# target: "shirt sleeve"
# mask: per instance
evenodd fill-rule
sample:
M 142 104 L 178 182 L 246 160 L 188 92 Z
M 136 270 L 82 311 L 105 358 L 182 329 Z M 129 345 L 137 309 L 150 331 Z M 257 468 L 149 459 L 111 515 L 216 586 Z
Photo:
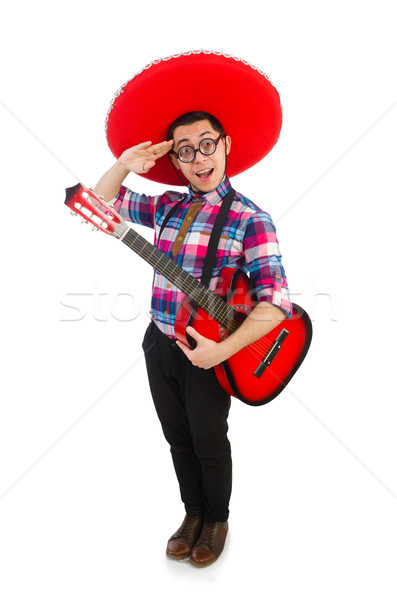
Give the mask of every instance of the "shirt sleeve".
M 248 221 L 243 241 L 243 246 L 246 262 L 250 272 L 250 277 L 256 289 L 258 301 L 269 301 L 283 311 L 287 317 L 292 316 L 292 306 L 287 281 L 281 259 L 282 257 L 276 235 L 276 230 L 270 215 L 264 212 L 254 212 Z
M 124 220 L 150 227 L 154 229 L 156 206 L 160 196 L 150 196 L 133 192 L 124 186 L 121 186 L 120 190 L 113 205 L 115 210 L 117 211 Z

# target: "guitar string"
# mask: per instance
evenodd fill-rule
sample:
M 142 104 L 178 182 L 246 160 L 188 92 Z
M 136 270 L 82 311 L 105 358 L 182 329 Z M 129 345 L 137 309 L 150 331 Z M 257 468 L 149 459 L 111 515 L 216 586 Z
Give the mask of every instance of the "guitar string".
M 201 288 L 200 283 L 196 280 L 190 284 L 186 282 L 187 278 L 191 276 L 178 265 L 162 253 L 156 261 L 150 260 L 152 256 L 161 252 L 146 240 L 140 236 L 131 228 L 125 229 L 126 224 L 121 222 L 117 223 L 112 222 L 111 225 L 117 237 L 121 237 L 124 232 L 126 232 L 124 243 L 134 250 L 154 267 L 158 266 L 161 261 L 173 262 L 173 267 L 170 272 L 168 265 L 164 265 L 163 269 L 165 276 L 169 275 L 172 281 L 175 281 L 174 272 L 180 270 L 181 280 L 185 279 L 184 288 L 191 297 L 209 308 L 207 297 L 210 291 L 203 287 Z M 216 320 L 230 320 L 230 314 L 235 310 L 227 304 L 223 305 L 223 301 L 215 293 L 214 298 L 209 297 L 211 302 L 218 306 L 213 312 Z M 87 215 L 82 216 L 89 220 L 92 224 L 96 225 Z M 133 240 L 129 244 L 128 235 L 133 236 Z M 192 291 L 199 291 L 193 296 Z
M 182 271 L 182 276 L 187 280 L 195 279 L 175 263 L 170 271 L 168 267 L 170 259 L 163 254 L 161 254 L 156 262 L 149 260 L 153 255 L 160 254 L 161 251 L 145 240 L 143 240 L 136 234 L 132 244 L 142 246 L 137 252 L 149 262 L 153 266 L 158 266 L 162 259 L 165 263 L 163 271 L 170 276 L 172 281 L 172 276 L 175 271 Z M 262 355 L 267 353 L 273 344 L 272 342 L 266 339 L 266 336 L 264 336 L 249 346 L 254 351 L 262 358 Z M 222 306 L 221 310 L 217 309 L 213 311 L 214 317 L 218 322 L 227 316 L 226 311 L 232 308 L 216 295 L 214 295 L 217 301 L 220 300 L 222 304 L 225 304 L 225 308 Z M 185 285 L 184 288 L 190 296 L 193 289 L 198 287 L 200 284 L 196 279 L 194 281 Z M 239 325 L 232 322 L 229 326 L 229 331 L 233 332 L 237 329 Z M 126 245 L 133 249 L 131 244 L 125 239 Z M 203 288 L 200 293 L 204 292 L 208 292 L 208 288 Z M 207 299 L 203 303 L 208 306 Z M 144 256 L 146 252 L 146 257 Z
M 171 281 L 175 281 L 175 273 L 179 273 L 184 281 L 185 279 L 182 292 L 186 290 L 187 294 L 195 300 L 199 300 L 204 305 L 208 312 L 210 311 L 209 303 L 218 304 L 218 307 L 211 311 L 215 316 L 216 319 L 222 320 L 227 317 L 227 313 L 231 307 L 225 303 L 221 298 L 215 295 L 213 297 L 213 292 L 204 287 L 200 282 L 196 280 L 188 273 L 175 263 L 173 265 L 171 269 L 169 266 L 170 259 L 162 254 L 155 262 L 150 260 L 152 256 L 157 254 L 161 251 L 154 247 L 148 255 L 147 250 L 145 246 L 139 253 L 151 264 L 155 267 L 159 268 L 159 264 L 162 260 L 166 263 L 161 272 L 165 275 L 167 279 L 171 279 Z M 193 294 L 196 290 L 200 290 L 198 294 Z M 146 251 L 146 258 L 145 255 L 145 249 Z
M 162 271 L 167 278 L 167 274 L 173 281 L 175 272 L 180 272 L 181 268 L 176 262 L 170 270 L 169 263 L 170 259 L 164 255 L 159 256 L 156 262 L 150 260 L 152 256 L 161 252 L 146 240 L 142 241 L 139 237 L 135 237 L 130 244 L 128 240 L 124 242 L 133 250 L 133 245 L 142 247 L 137 251 L 145 260 L 154 267 L 158 266 L 160 262 L 166 258 L 167 260 Z M 263 353 L 267 353 L 274 343 L 268 340 L 264 336 L 248 347 L 261 357 Z M 191 275 L 184 271 L 182 275 L 187 281 L 184 287 L 190 297 L 192 296 L 192 291 L 199 288 L 200 284 L 197 280 L 190 282 Z M 227 311 L 234 308 L 225 303 L 225 307 L 218 308 L 212 312 L 216 321 L 222 320 L 227 317 Z M 199 296 L 194 297 L 200 301 L 200 294 L 204 296 L 202 304 L 209 308 L 206 297 L 206 292 L 211 291 L 205 288 L 200 291 Z M 240 325 L 232 322 L 229 326 L 229 330 L 232 334 Z M 224 304 L 224 300 L 215 294 L 214 304 L 219 300 Z
M 232 333 L 238 328 L 240 324 L 230 320 L 230 314 L 239 313 L 235 309 L 209 289 L 202 286 L 201 282 L 196 280 L 175 262 L 170 270 L 169 263 L 173 261 L 149 242 L 140 236 L 131 228 L 125 229 L 125 223 L 112 223 L 117 237 L 125 233 L 123 241 L 129 247 L 134 250 L 155 268 L 163 261 L 165 263 L 162 270 L 166 278 L 175 281 L 175 272 L 178 272 L 182 280 L 185 279 L 184 288 L 189 296 L 205 307 L 204 311 L 209 313 L 216 321 L 226 328 Z M 273 343 L 264 336 L 248 346 L 249 350 L 260 358 L 269 351 Z M 210 303 L 215 304 L 215 310 L 210 310 Z M 151 259 L 153 255 L 158 255 L 155 262 Z M 199 293 L 193 296 L 192 292 L 198 289 Z M 131 242 L 127 239 L 128 235 L 133 236 Z
M 182 279 L 185 279 L 184 291 L 185 289 L 188 296 L 192 297 L 192 292 L 199 289 L 199 295 L 195 294 L 194 298 L 204 306 L 204 310 L 214 316 L 215 320 L 218 322 L 225 323 L 225 329 L 227 328 L 232 333 L 237 329 L 239 325 L 229 319 L 226 324 L 225 320 L 228 316 L 228 312 L 233 314 L 237 312 L 221 298 L 207 288 L 201 286 L 202 284 L 185 271 L 176 263 L 139 235 L 131 228 L 125 229 L 125 224 L 121 223 L 112 223 L 115 235 L 119 238 L 125 231 L 124 242 L 128 247 L 134 250 L 150 264 L 156 268 L 162 260 L 166 263 L 163 269 L 165 276 L 173 281 L 175 272 L 179 272 Z M 251 351 L 263 353 L 268 351 L 273 344 L 263 337 L 250 345 Z M 209 303 L 219 304 L 215 310 L 210 310 Z M 93 224 L 96 225 L 87 215 L 83 215 Z M 155 262 L 151 260 L 153 255 L 158 257 Z M 168 267 L 172 261 L 172 269 Z M 128 235 L 133 238 L 130 242 Z M 209 296 L 209 302 L 208 301 L 207 296 Z
M 180 267 L 177 263 L 173 263 L 172 267 L 168 264 L 172 261 L 162 253 L 159 257 L 160 251 L 151 245 L 152 248 L 149 253 L 146 246 L 150 244 L 146 241 L 144 247 L 139 249 L 138 253 L 153 266 L 158 269 L 162 267 L 161 271 L 166 277 L 172 281 L 176 281 L 178 274 L 184 285 L 182 291 L 186 290 L 189 296 L 205 305 L 210 310 L 209 303 L 218 304 L 218 307 L 213 311 L 217 318 L 221 319 L 227 317 L 227 313 L 232 308 L 228 305 L 223 306 L 223 300 L 215 295 L 198 281 Z M 153 256 L 158 260 L 151 260 Z M 192 294 L 198 290 L 198 294 Z M 161 265 L 162 260 L 165 264 Z M 131 248 L 133 247 L 126 242 Z M 207 300 L 210 294 L 209 301 Z M 135 246 L 137 244 L 135 239 Z
M 135 250 L 150 264 L 156 268 L 162 260 L 166 263 L 162 270 L 167 278 L 171 278 L 171 281 L 175 281 L 175 271 L 179 272 L 182 280 L 185 279 L 185 283 L 184 287 L 188 292 L 190 296 L 205 304 L 209 308 L 208 302 L 206 296 L 210 295 L 210 301 L 218 305 L 215 313 L 217 318 L 227 318 L 227 313 L 234 312 L 229 305 L 225 303 L 221 298 L 203 286 L 201 289 L 201 283 L 193 278 L 190 274 L 185 271 L 176 263 L 162 253 L 155 262 L 151 260 L 152 256 L 161 252 L 154 246 L 139 236 L 130 227 L 125 238 L 130 234 L 135 237 L 130 244 L 127 238 L 124 242 L 133 250 L 133 245 L 141 247 Z M 199 291 L 198 295 L 193 296 L 192 292 L 198 289 Z M 173 264 L 171 270 L 168 265 L 171 261 Z

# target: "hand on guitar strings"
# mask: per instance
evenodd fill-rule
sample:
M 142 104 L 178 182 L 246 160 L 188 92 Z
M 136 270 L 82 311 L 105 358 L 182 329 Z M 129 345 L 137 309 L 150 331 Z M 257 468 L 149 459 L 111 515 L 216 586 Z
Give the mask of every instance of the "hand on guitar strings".
M 223 351 L 220 344 L 199 334 L 193 327 L 189 326 L 185 330 L 197 343 L 196 347 L 192 349 L 179 341 L 175 342 L 184 353 L 194 366 L 198 366 L 199 368 L 208 369 L 222 362 L 225 358 L 223 355 Z

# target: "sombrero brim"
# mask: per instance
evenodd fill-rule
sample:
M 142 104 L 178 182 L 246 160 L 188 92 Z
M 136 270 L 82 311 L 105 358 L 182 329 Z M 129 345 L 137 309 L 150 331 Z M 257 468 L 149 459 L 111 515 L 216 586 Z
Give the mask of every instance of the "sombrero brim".
M 207 112 L 215 116 L 222 124 L 226 133 L 231 137 L 232 145 L 227 164 L 227 175 L 233 176 L 245 171 L 263 158 L 272 148 L 277 141 L 281 129 L 282 113 L 278 92 L 264 73 L 243 60 L 219 53 L 203 51 L 194 51 L 154 61 L 122 86 L 114 96 L 108 112 L 105 126 L 108 144 L 117 159 L 125 149 L 147 140 L 157 143 L 166 140 L 170 125 L 178 117 L 186 112 L 198 110 Z M 150 180 L 169 185 L 182 185 L 171 165 L 168 157 L 164 156 L 156 162 L 155 166 L 142 176 Z

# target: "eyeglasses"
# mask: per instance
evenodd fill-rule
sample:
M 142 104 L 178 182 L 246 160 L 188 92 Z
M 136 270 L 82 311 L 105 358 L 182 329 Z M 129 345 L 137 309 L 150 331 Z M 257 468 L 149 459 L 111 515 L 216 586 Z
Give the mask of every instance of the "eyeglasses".
M 182 147 L 176 152 L 172 150 L 169 152 L 174 155 L 182 162 L 187 163 L 191 162 L 195 159 L 197 151 L 206 156 L 213 154 L 216 150 L 219 142 L 221 138 L 226 137 L 222 134 L 215 140 L 211 138 L 206 138 L 200 141 L 199 146 L 197 149 L 187 145 Z

